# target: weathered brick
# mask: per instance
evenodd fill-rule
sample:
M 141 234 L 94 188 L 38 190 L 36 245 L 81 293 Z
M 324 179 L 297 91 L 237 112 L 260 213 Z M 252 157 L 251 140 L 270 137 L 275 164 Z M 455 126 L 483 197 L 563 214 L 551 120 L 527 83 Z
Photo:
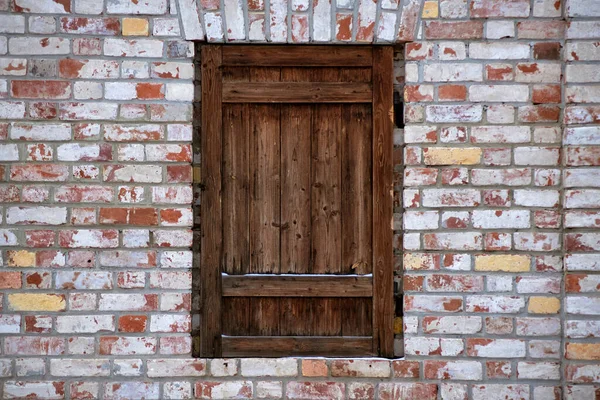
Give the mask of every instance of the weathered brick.
M 234 398 L 239 399 L 252 398 L 253 394 L 253 386 L 251 381 L 228 381 L 222 382 L 212 381 L 203 381 L 201 382 L 196 382 L 195 389 L 195 397 L 202 399 L 227 399 Z

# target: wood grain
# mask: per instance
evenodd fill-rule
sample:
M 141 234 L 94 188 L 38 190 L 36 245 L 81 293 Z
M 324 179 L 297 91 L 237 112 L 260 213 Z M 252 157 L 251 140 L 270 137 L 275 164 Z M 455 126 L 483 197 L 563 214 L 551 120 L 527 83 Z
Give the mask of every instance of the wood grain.
M 201 240 L 201 262 L 200 266 L 201 286 L 201 313 L 200 352 L 202 357 L 213 357 L 221 355 L 221 289 L 222 225 L 221 191 L 222 123 L 221 89 L 222 79 L 220 70 L 221 64 L 221 46 L 202 46 L 202 116 L 202 123 L 201 146 L 203 154 L 203 159 L 201 170 L 204 188 L 201 195 L 201 213 L 202 217 Z
M 373 166 L 372 170 L 373 182 L 373 262 L 374 290 L 373 304 L 374 348 L 382 357 L 393 357 L 393 320 L 394 316 L 393 285 L 392 201 L 393 187 L 393 164 L 392 160 L 393 142 L 392 138 L 393 130 L 393 48 L 387 47 L 374 47 L 373 52 Z
M 257 83 L 232 82 L 223 84 L 223 103 L 368 103 L 372 101 L 372 89 L 371 84 L 367 83 L 295 82 L 273 82 Z
M 345 67 L 350 66 L 372 66 L 372 51 L 371 47 L 355 46 L 293 46 L 269 45 L 267 46 L 225 46 L 223 52 L 223 64 L 230 66 L 242 66 L 246 65 L 257 66 L 300 66 L 304 67 L 331 66 Z
M 311 136 L 312 105 L 290 105 L 281 105 L 281 173 L 282 177 L 281 194 L 281 273 L 310 273 L 310 256 L 311 222 L 310 204 Z M 281 68 L 281 81 L 290 82 L 309 79 L 311 74 L 311 68 Z
M 311 205 L 312 233 L 311 239 L 312 267 L 312 273 L 322 274 L 337 273 L 341 271 L 341 161 L 341 106 L 320 104 L 314 106 L 312 126 Z M 313 70 L 313 79 L 321 81 L 337 81 L 339 77 L 339 70 Z
M 223 105 L 223 214 L 228 217 L 223 219 L 223 271 L 229 274 L 241 274 L 247 271 L 250 263 L 249 230 L 249 145 L 248 106 L 241 104 Z
M 250 110 L 250 169 L 251 173 L 250 208 L 251 267 L 249 272 L 258 273 L 280 273 L 280 267 L 280 114 L 279 105 L 251 105 Z M 250 73 L 250 80 L 256 82 L 279 80 L 280 72 L 278 68 L 251 68 Z
M 232 337 L 228 336 L 222 338 L 223 344 L 223 357 L 259 356 L 263 357 L 300 356 L 329 356 L 333 357 L 370 356 L 374 355 L 371 350 L 372 340 L 371 336 L 363 337 L 283 337 L 279 336 L 265 337 Z
M 301 275 L 295 276 L 285 275 L 263 276 L 254 275 L 250 276 L 235 275 L 222 276 L 222 284 L 223 296 L 274 297 L 372 297 L 372 276 L 305 276 Z

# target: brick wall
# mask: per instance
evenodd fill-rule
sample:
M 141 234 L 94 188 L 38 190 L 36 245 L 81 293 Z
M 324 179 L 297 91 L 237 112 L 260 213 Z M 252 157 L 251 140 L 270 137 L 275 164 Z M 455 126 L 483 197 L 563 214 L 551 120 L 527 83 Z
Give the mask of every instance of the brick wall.
M 600 60 L 600 0 L 451 0 L 319 1 L 283 0 L 237 2 L 201 0 L 0 0 L 0 398 L 46 398 L 167 399 L 174 398 L 409 399 L 552 399 L 593 400 L 600 396 Z M 398 273 L 404 277 L 404 338 L 396 341 L 406 360 L 243 359 L 239 360 L 208 360 L 192 358 L 192 207 L 192 127 L 194 95 L 193 39 L 210 41 L 349 42 L 405 42 L 405 63 L 398 57 L 396 88 L 404 91 L 406 128 L 396 132 L 396 167 L 395 220 Z

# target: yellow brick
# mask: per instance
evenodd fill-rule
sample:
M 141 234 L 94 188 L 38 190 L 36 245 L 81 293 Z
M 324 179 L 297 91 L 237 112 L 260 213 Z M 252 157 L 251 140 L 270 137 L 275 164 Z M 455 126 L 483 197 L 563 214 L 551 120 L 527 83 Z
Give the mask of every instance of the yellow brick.
M 566 358 L 572 360 L 600 360 L 600 343 L 568 343 L 566 349 Z
M 141 18 L 124 18 L 122 25 L 122 34 L 125 36 L 147 36 L 149 28 L 148 27 L 148 20 Z
M 18 251 L 7 251 L 7 265 L 10 267 L 31 267 L 35 266 L 35 260 L 36 256 L 35 252 L 31 252 L 24 250 Z
M 530 297 L 528 310 L 530 313 L 541 314 L 555 314 L 559 312 L 561 307 L 561 303 L 559 298 L 549 297 Z
M 403 319 L 400 317 L 395 317 L 394 320 L 394 334 L 402 334 L 403 330 Z
M 201 168 L 199 167 L 193 167 L 193 182 L 196 183 L 201 183 Z
M 530 270 L 530 257 L 523 255 L 479 255 L 475 257 L 475 270 L 480 271 L 494 271 L 517 272 L 525 272 Z
M 420 270 L 433 269 L 437 267 L 436 255 L 432 254 L 418 253 L 405 253 L 403 256 L 403 268 L 406 270 Z
M 428 148 L 423 151 L 425 164 L 430 165 L 470 165 L 477 164 L 480 162 L 482 151 L 480 148 L 447 148 L 439 147 L 437 148 Z
M 8 301 L 11 308 L 16 311 L 64 311 L 66 305 L 64 295 L 46 294 L 22 293 L 8 294 Z
M 423 6 L 422 18 L 437 18 L 438 16 L 438 5 L 437 1 L 425 1 L 424 5 Z

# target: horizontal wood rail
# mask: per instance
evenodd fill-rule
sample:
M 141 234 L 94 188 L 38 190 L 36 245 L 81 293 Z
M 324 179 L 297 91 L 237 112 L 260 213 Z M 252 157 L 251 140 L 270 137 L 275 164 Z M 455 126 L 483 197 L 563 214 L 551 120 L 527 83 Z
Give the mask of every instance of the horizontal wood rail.
M 223 95 L 222 102 L 227 103 L 368 103 L 372 102 L 372 85 L 368 83 L 323 82 L 223 82 Z
M 257 66 L 274 67 L 278 66 L 309 67 L 372 67 L 372 49 L 368 47 L 362 48 L 358 47 L 310 46 L 303 47 L 283 46 L 224 46 L 222 56 L 223 66 Z
M 308 276 L 278 275 L 266 276 L 222 275 L 222 286 L 223 296 L 232 297 L 371 297 L 373 278 L 369 276 L 344 276 L 330 275 Z
M 342 356 L 346 357 L 355 356 L 372 356 L 376 354 L 372 350 L 373 338 L 369 336 L 361 337 L 342 336 L 320 337 L 310 336 L 304 337 L 294 336 L 222 336 L 223 357 L 252 356 L 262 356 L 277 357 L 294 355 L 295 356 Z

